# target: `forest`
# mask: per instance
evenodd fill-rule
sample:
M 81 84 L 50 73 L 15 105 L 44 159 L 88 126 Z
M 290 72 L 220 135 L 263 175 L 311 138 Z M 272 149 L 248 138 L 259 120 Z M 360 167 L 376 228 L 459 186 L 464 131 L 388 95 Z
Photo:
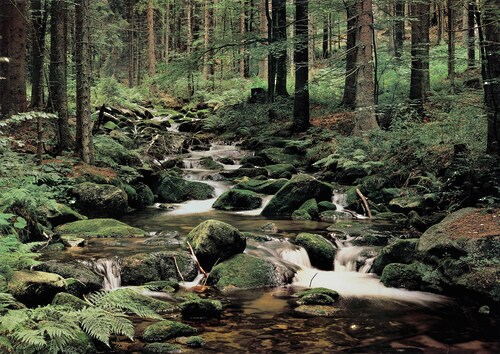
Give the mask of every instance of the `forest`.
M 0 0 L 0 352 L 18 354 L 155 353 L 339 353 L 500 353 L 500 0 Z

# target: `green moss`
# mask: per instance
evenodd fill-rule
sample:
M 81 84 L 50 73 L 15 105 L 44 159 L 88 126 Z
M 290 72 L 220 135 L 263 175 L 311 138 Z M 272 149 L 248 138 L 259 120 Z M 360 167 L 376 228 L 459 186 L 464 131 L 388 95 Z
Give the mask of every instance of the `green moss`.
M 111 166 L 119 165 L 138 166 L 142 165 L 141 159 L 139 154 L 130 150 L 126 148 L 114 139 L 107 135 L 99 135 L 95 136 L 93 140 L 96 154 L 96 160 L 104 162 Z
M 50 260 L 36 266 L 36 270 L 48 272 L 58 274 L 65 278 L 72 278 L 76 279 L 80 282 L 82 287 L 88 292 L 100 290 L 102 286 L 102 278 L 86 267 L 82 267 L 82 265 L 76 262 L 61 262 L 54 260 Z
M 82 220 L 62 225 L 56 228 L 56 232 L 63 235 L 71 235 L 81 237 L 142 237 L 146 235 L 145 231 L 128 225 L 114 219 L 105 218 L 97 219 Z
M 311 215 L 305 210 L 301 209 L 298 209 L 293 212 L 291 216 L 292 220 L 305 220 L 305 221 L 313 219 Z
M 205 344 L 205 340 L 200 336 L 191 336 L 193 337 L 189 337 L 186 341 L 186 345 L 190 347 L 197 348 L 203 347 Z
M 277 164 L 273 165 L 269 165 L 265 167 L 268 172 L 270 178 L 280 178 L 284 174 L 286 173 L 290 175 L 296 174 L 297 172 L 296 168 L 293 165 L 289 164 Z
M 128 202 L 131 207 L 137 209 L 143 209 L 148 206 L 154 204 L 154 195 L 150 188 L 146 185 L 142 183 L 132 186 L 134 193 L 129 194 L 127 191 L 128 198 Z
M 302 298 L 297 302 L 301 305 L 331 305 L 335 303 L 335 300 L 329 296 L 325 294 L 319 293 L 315 294 L 311 294 L 300 297 Z
M 261 150 L 257 155 L 261 157 L 268 163 L 273 164 L 287 164 L 292 165 L 297 167 L 302 165 L 302 159 L 296 155 L 284 153 L 282 148 L 268 148 Z
M 231 211 L 240 210 L 249 210 L 259 208 L 262 202 L 261 198 L 254 192 L 246 190 L 232 189 L 228 191 L 223 193 L 214 203 L 212 207 L 216 209 Z
M 199 200 L 203 200 L 211 198 L 214 191 L 213 187 L 205 183 L 197 182 L 187 181 L 176 175 L 172 174 L 163 177 L 158 188 L 158 197 L 161 202 L 165 202 L 178 203 L 192 199 Z
M 29 306 L 44 305 L 50 303 L 56 294 L 66 290 L 66 284 L 63 278 L 56 274 L 38 271 L 14 271 L 9 281 L 7 291 L 13 295 L 16 299 Z
M 85 182 L 76 185 L 72 188 L 71 193 L 75 199 L 75 208 L 87 216 L 101 217 L 112 216 L 118 216 L 124 214 L 128 209 L 128 198 L 126 193 L 121 189 L 113 185 L 105 184 L 97 184 L 89 182 Z
M 418 258 L 419 254 L 417 250 L 417 246 L 419 241 L 418 239 L 399 239 L 401 240 L 396 240 L 387 246 L 382 249 L 377 257 L 374 262 L 372 268 L 373 272 L 380 275 L 386 266 L 391 263 L 402 263 L 407 264 L 411 263 Z
M 234 288 L 244 289 L 269 287 L 281 285 L 276 275 L 275 266 L 266 260 L 245 254 L 239 254 L 228 260 L 216 265 L 211 271 L 209 281 L 221 290 L 226 290 Z
M 150 343 L 145 345 L 143 350 L 142 352 L 146 354 L 158 354 L 177 353 L 181 353 L 182 351 L 180 346 L 178 345 L 167 343 Z
M 404 288 L 410 290 L 419 290 L 421 285 L 422 279 L 420 272 L 410 265 L 399 263 L 391 263 L 386 266 L 383 271 L 380 280 L 385 286 L 399 288 Z
M 313 288 L 301 291 L 295 294 L 294 297 L 302 298 L 308 296 L 315 295 L 319 294 L 326 295 L 330 298 L 336 301 L 339 297 L 339 295 L 336 291 L 326 288 L 321 287 L 317 288 Z
M 332 243 L 325 239 L 321 235 L 306 233 L 301 233 L 296 236 L 294 241 L 296 244 L 304 248 L 307 252 L 311 261 L 311 264 L 316 267 L 323 270 L 331 270 L 333 267 L 333 263 L 336 251 L 336 250 Z
M 304 202 L 299 209 L 299 210 L 303 210 L 305 211 L 314 219 L 318 217 L 318 213 L 319 213 L 318 209 L 318 205 L 315 199 L 313 198 Z
M 282 178 L 275 180 L 264 180 L 250 179 L 239 183 L 235 188 L 248 190 L 253 191 L 257 193 L 268 194 L 274 194 L 278 192 L 289 180 Z
M 329 201 L 322 201 L 318 203 L 318 208 L 319 212 L 328 211 L 335 211 L 336 209 L 336 205 Z
M 222 305 L 220 301 L 216 300 L 211 300 L 198 298 L 198 299 L 191 300 L 181 303 L 180 308 L 181 306 L 182 319 L 198 319 L 215 318 L 219 318 L 221 314 L 222 310 Z
M 206 169 L 213 170 L 222 170 L 223 168 L 223 166 L 219 163 L 215 161 L 210 157 L 202 157 L 200 161 L 201 165 Z
M 56 294 L 53 300 L 52 301 L 52 305 L 63 305 L 71 308 L 75 310 L 79 310 L 89 306 L 89 303 L 88 303 L 81 299 L 71 294 L 63 292 L 59 292 L 61 293 Z
M 154 323 L 146 328 L 143 334 L 143 339 L 148 342 L 161 341 L 182 336 L 188 336 L 197 333 L 197 329 L 188 325 L 179 322 L 168 320 L 165 320 Z

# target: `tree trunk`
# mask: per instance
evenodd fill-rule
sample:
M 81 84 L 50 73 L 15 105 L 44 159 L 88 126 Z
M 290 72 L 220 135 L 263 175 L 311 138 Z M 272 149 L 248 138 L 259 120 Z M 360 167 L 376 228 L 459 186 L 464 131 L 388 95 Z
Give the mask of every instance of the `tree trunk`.
M 239 25 L 239 31 L 242 44 L 241 44 L 240 48 L 239 69 L 240 77 L 244 79 L 246 77 L 245 72 L 245 52 L 244 39 L 246 31 L 245 30 L 245 0 L 241 0 L 240 8 Z
M 273 24 L 275 16 L 274 15 L 274 9 L 276 0 L 272 0 L 272 9 L 269 9 L 269 1 L 266 1 L 266 14 L 267 20 L 268 42 L 269 49 L 268 54 L 268 101 L 273 103 L 275 95 L 276 66 L 276 59 L 273 53 L 273 47 L 275 43 L 275 35 L 273 30 L 274 26 Z
M 484 52 L 483 59 L 483 81 L 484 97 L 487 113 L 488 126 L 487 135 L 487 153 L 496 155 L 500 157 L 500 64 L 500 15 L 498 11 L 500 7 L 500 0 L 485 0 L 483 11 L 484 40 L 481 40 L 481 45 Z M 477 27 L 481 30 L 479 23 Z
M 72 145 L 72 140 L 69 128 L 68 119 L 67 76 L 67 17 L 68 9 L 66 0 L 53 0 L 51 7 L 51 47 L 49 73 L 49 93 L 50 100 L 49 105 L 54 113 L 55 111 L 58 116 L 58 150 L 63 151 Z
M 295 86 L 294 105 L 292 130 L 295 132 L 303 132 L 307 130 L 310 125 L 309 118 L 309 89 L 308 85 L 309 65 L 308 58 L 309 60 L 308 31 L 309 27 L 308 22 L 308 0 L 295 0 L 295 6 L 296 14 L 295 23 L 296 45 L 294 53 L 295 68 Z
M 342 103 L 343 106 L 348 109 L 354 109 L 356 100 L 356 81 L 357 71 L 356 64 L 357 50 L 358 50 L 356 41 L 357 25 L 358 20 L 357 16 L 356 5 L 353 3 L 349 3 L 346 8 L 347 14 L 347 31 L 346 54 L 346 68 L 344 92 Z
M 437 45 L 441 45 L 443 37 L 444 29 L 444 22 L 445 24 L 444 17 L 444 9 L 443 0 L 437 0 L 438 2 L 437 6 L 438 10 L 437 9 L 438 14 L 437 19 L 438 23 L 437 24 Z
M 169 63 L 170 47 L 170 39 L 171 35 L 170 34 L 170 26 L 171 28 L 170 21 L 171 13 L 170 0 L 166 0 L 165 17 L 165 35 L 164 33 L 165 41 L 165 46 L 164 50 L 165 62 L 167 64 Z
M 375 113 L 374 91 L 375 89 L 374 82 L 373 59 L 373 19 L 372 0 L 358 0 L 357 9 L 359 18 L 356 42 L 358 47 L 356 63 L 358 70 L 357 74 L 356 97 L 356 108 L 355 125 L 353 135 L 361 135 L 362 132 L 378 128 Z
M 156 68 L 155 45 L 154 21 L 154 7 L 153 0 L 148 0 L 147 7 L 147 21 L 148 43 L 148 72 L 150 79 L 156 75 Z
M 278 6 L 276 13 L 277 17 L 276 24 L 276 41 L 278 42 L 279 48 L 277 51 L 276 68 L 276 95 L 281 96 L 288 96 L 287 87 L 287 66 L 286 33 L 286 0 L 280 0 L 276 2 Z
M 404 31 L 405 33 L 404 24 L 404 17 L 405 15 L 404 10 L 405 4 L 404 0 L 397 0 L 395 6 L 395 12 L 396 20 L 394 26 L 394 37 L 395 35 L 394 44 L 395 54 L 396 58 L 401 58 L 403 50 L 404 40 Z
M 2 60 L 0 75 L 5 77 L 0 78 L 0 112 L 5 114 L 23 112 L 27 110 L 26 89 L 26 77 L 25 73 L 26 65 L 26 54 L 27 32 L 28 25 L 27 20 L 27 0 L 3 0 L 0 4 L 0 21 L 1 25 L 0 32 L 0 57 L 6 57 L 8 62 Z
M 474 15 L 476 11 L 476 6 L 475 1 L 471 0 L 468 4 L 467 11 L 467 22 L 468 26 L 467 33 L 468 60 L 468 68 L 472 70 L 475 66 L 475 24 Z
M 128 0 L 127 3 L 128 18 L 129 22 L 128 37 L 128 83 L 130 88 L 134 87 L 135 76 L 135 72 L 134 67 L 135 69 L 134 43 L 135 21 L 135 14 L 133 10 L 133 0 Z
M 45 38 L 48 14 L 48 1 L 38 0 L 31 0 L 32 20 L 32 31 L 31 44 L 32 48 L 31 52 L 32 56 L 32 62 L 31 79 L 32 83 L 31 98 L 31 105 L 32 109 L 39 110 L 43 108 L 44 104 L 44 81 L 43 70 L 45 51 Z
M 75 0 L 75 36 L 76 56 L 75 60 L 76 72 L 76 153 L 85 163 L 94 164 L 94 155 L 91 131 L 90 88 L 91 63 L 90 46 L 90 23 L 89 10 L 90 0 Z
M 264 38 L 268 38 L 267 35 L 267 25 L 266 10 L 266 6 L 267 0 L 261 0 L 260 5 L 260 28 L 261 38 L 266 39 Z M 264 57 L 259 60 L 259 77 L 263 79 L 267 79 L 268 74 L 267 70 L 268 66 L 267 60 L 267 56 Z
M 447 30 L 448 34 L 448 78 L 450 81 L 452 89 L 453 89 L 455 82 L 454 83 L 455 77 L 455 28 L 454 24 L 456 19 L 455 12 L 455 4 L 454 0 L 447 0 L 448 26 Z
M 211 0 L 205 0 L 204 9 L 204 50 L 205 48 L 203 74 L 204 80 L 209 80 L 213 76 L 214 72 L 214 67 L 212 61 L 213 51 L 209 49 L 212 40 L 213 22 L 213 10 Z
M 329 52 L 329 19 L 327 15 L 326 14 L 323 23 L 322 43 L 322 55 L 323 59 L 324 59 L 328 58 Z
M 423 118 L 424 113 L 423 104 L 427 100 L 430 88 L 429 87 L 429 13 L 430 7 L 428 2 L 411 3 L 411 15 L 414 19 L 411 24 L 412 41 L 411 46 L 411 66 L 410 93 L 409 97 L 418 114 Z

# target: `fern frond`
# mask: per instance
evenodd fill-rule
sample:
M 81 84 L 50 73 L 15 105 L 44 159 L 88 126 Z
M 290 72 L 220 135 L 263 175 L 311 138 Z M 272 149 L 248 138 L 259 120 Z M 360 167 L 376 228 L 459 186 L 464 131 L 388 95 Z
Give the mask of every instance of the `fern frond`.
M 79 311 L 80 324 L 83 331 L 91 337 L 100 341 L 109 347 L 109 337 L 113 334 L 124 335 L 132 339 L 134 334 L 134 328 L 132 322 L 122 315 L 106 311 L 102 309 L 89 307 Z
M 13 346 L 9 339 L 7 337 L 0 335 L 0 352 L 11 353 L 13 352 Z
M 13 337 L 16 347 L 32 347 L 33 349 L 40 350 L 48 345 L 43 335 L 39 330 L 27 329 L 20 329 L 12 334 L 12 339 Z

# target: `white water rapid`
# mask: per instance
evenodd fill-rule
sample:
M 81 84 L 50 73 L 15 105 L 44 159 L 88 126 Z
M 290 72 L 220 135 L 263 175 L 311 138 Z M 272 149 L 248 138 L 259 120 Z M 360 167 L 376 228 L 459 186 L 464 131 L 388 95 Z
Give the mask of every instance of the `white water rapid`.
M 121 285 L 121 266 L 118 258 L 101 258 L 101 259 L 86 261 L 82 261 L 85 265 L 93 269 L 95 272 L 103 277 L 103 284 L 102 286 L 104 290 L 113 290 L 119 288 Z

